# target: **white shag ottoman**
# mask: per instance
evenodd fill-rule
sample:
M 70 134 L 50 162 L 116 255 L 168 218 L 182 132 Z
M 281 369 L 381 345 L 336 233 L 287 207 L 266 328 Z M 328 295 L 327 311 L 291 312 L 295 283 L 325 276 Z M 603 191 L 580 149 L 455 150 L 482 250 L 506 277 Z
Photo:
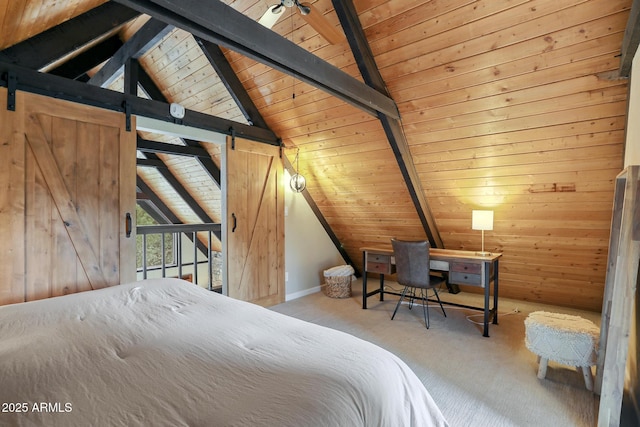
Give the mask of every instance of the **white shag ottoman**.
M 541 379 L 545 378 L 547 369 L 548 359 L 565 365 L 573 366 L 582 371 L 587 389 L 593 391 L 593 381 L 591 367 L 596 364 L 599 335 L 599 328 L 592 322 L 579 316 L 539 311 L 530 313 L 525 320 L 525 343 L 527 348 L 538 356 L 539 367 L 537 376 Z

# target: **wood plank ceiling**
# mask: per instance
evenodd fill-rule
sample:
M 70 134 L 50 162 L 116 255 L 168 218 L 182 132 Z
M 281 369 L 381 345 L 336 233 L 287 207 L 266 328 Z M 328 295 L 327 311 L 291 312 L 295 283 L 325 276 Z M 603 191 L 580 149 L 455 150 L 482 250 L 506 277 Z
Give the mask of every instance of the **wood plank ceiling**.
M 353 0 L 353 4 L 381 78 L 401 113 L 400 130 L 406 139 L 422 193 L 432 213 L 445 248 L 479 250 L 480 234 L 470 229 L 472 209 L 495 210 L 494 230 L 486 233 L 486 248 L 504 253 L 501 270 L 501 296 L 596 310 L 601 309 L 611 215 L 614 178 L 622 168 L 628 80 L 618 77 L 621 46 L 632 0 L 599 0 L 563 2 L 552 0 L 403 0 Z M 380 119 L 328 93 L 231 50 L 221 50 L 268 127 L 281 139 L 291 160 L 300 149 L 300 171 L 307 179 L 309 194 L 355 266 L 361 268 L 360 246 L 388 244 L 390 238 L 425 239 L 426 231 Z M 243 124 L 250 124 L 192 35 L 177 27 L 137 59 L 167 102 L 178 102 L 189 109 Z M 60 0 L 52 7 L 43 0 L 0 3 L 0 49 L 8 48 L 103 4 L 104 0 Z M 288 9 L 272 30 L 360 81 L 365 81 L 347 40 L 330 45 L 293 9 Z M 196 160 L 169 154 L 156 154 L 211 220 L 221 222 L 219 189 Z M 138 175 L 184 223 L 203 221 L 169 185 L 156 168 L 139 166 Z M 256 21 L 273 0 L 223 0 L 225 4 Z M 342 28 L 331 0 L 309 1 L 335 28 Z M 116 30 L 122 44 L 135 35 L 149 17 L 143 15 Z M 180 140 L 145 134 L 141 138 L 183 145 Z M 124 79 L 115 79 L 109 88 L 122 91 Z M 215 164 L 219 166 L 219 151 L 207 145 Z

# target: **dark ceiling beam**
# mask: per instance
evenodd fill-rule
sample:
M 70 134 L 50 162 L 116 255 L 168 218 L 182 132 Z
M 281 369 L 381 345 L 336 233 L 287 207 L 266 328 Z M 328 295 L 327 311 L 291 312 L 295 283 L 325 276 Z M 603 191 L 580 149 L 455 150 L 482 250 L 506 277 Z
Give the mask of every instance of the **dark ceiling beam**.
M 8 74 L 15 76 L 17 80 L 16 90 L 20 90 L 75 102 L 121 112 L 125 111 L 124 104 L 126 103 L 132 114 L 172 123 L 177 121 L 169 114 L 169 104 L 162 102 L 140 98 L 136 96 L 121 93 L 93 86 L 80 82 L 32 70 L 11 64 L 0 62 L 0 86 L 8 87 Z M 281 142 L 270 130 L 248 125 L 233 121 L 186 109 L 185 117 L 181 121 L 182 125 L 203 129 L 227 135 L 234 134 L 239 137 L 278 146 Z
M 152 48 L 165 36 L 174 28 L 172 26 L 158 20 L 151 18 L 128 40 L 124 44 L 117 52 L 95 75 L 91 77 L 88 83 L 96 86 L 107 87 L 122 74 L 126 61 L 130 59 L 136 59 L 142 56 Z
M 159 173 L 176 192 L 185 202 L 190 209 L 205 223 L 213 223 L 215 222 L 206 212 L 172 173 L 168 167 L 157 169 Z M 148 153 L 147 156 L 149 160 L 162 161 L 158 156 L 152 153 Z M 221 232 L 215 230 L 214 235 L 221 241 Z
M 124 45 L 116 34 L 102 41 L 94 46 L 72 58 L 59 66 L 50 70 L 49 73 L 58 76 L 73 79 L 78 79 L 92 69 L 110 58 Z
M 165 205 L 162 201 L 144 181 L 137 175 L 137 186 L 138 194 L 143 194 L 145 195 L 144 199 L 139 200 L 138 203 L 158 224 L 182 224 L 169 207 Z M 207 246 L 198 239 L 196 242 L 197 247 L 202 253 L 207 254 L 208 250 Z M 193 233 L 184 233 L 187 238 L 193 242 L 194 238 Z
M 136 164 L 137 166 L 146 167 L 163 168 L 167 168 L 167 166 L 160 160 L 156 160 L 136 158 Z
M 210 158 L 209 153 L 203 148 L 199 146 L 197 147 L 183 146 L 172 144 L 146 140 L 138 136 L 137 141 L 137 149 L 142 152 L 149 153 L 159 153 L 182 156 L 195 157 Z
M 107 2 L 63 23 L 15 45 L 3 50 L 0 54 L 0 61 L 9 63 L 35 70 L 39 70 L 68 54 L 77 51 L 82 47 L 136 17 L 141 13 L 114 2 Z
M 167 103 L 168 101 L 162 92 L 148 74 L 144 71 L 143 67 L 139 67 L 139 72 L 138 77 L 140 86 L 150 99 Z M 221 181 L 221 172 L 218 166 L 212 160 L 209 155 L 207 158 L 197 157 L 197 160 L 213 180 L 220 189 Z M 199 142 L 187 139 L 181 139 L 187 147 L 202 148 Z M 264 129 L 269 129 L 265 125 Z
M 249 96 L 241 82 L 229 63 L 219 46 L 195 36 L 196 41 L 230 94 L 240 110 L 250 124 L 265 128 L 269 128 L 268 127 L 259 111 Z
M 299 79 L 375 116 L 378 111 L 393 118 L 399 118 L 399 111 L 393 100 L 332 65 L 314 55 L 220 1 L 214 0 L 114 0 L 120 3 L 138 10 L 165 22 L 170 23 L 200 38 L 230 49 Z
M 437 225 L 427 202 L 420 178 L 413 162 L 408 143 L 399 118 L 379 112 L 378 115 L 399 167 L 423 227 L 432 247 L 443 248 L 444 246 L 438 230 Z M 388 95 L 386 85 L 378 69 L 373 55 L 363 30 L 352 0 L 332 0 L 333 5 L 345 32 L 361 74 L 366 84 L 379 91 Z
M 626 27 L 623 39 L 621 51 L 621 58 L 619 72 L 620 77 L 629 77 L 630 75 L 633 59 L 638 49 L 640 42 L 640 0 L 634 0 L 631 8 Z
M 159 213 L 163 216 L 162 221 L 159 220 L 160 217 L 153 215 L 154 219 L 160 223 L 166 223 L 167 220 L 172 224 L 182 224 L 182 222 L 173 212 L 157 195 L 145 182 L 138 174 L 136 177 L 136 185 L 139 190 L 139 192 L 145 195 L 147 200 L 154 204 Z

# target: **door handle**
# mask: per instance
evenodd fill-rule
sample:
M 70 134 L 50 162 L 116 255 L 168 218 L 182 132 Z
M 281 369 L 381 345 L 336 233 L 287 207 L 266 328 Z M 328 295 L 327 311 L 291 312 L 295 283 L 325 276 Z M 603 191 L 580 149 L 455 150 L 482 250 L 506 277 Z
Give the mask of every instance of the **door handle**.
M 237 219 L 235 213 L 232 213 L 233 225 L 232 230 L 230 231 L 235 232 L 237 225 Z
M 132 230 L 132 218 L 130 213 L 128 212 L 127 211 L 125 218 L 125 230 L 126 238 L 130 238 Z

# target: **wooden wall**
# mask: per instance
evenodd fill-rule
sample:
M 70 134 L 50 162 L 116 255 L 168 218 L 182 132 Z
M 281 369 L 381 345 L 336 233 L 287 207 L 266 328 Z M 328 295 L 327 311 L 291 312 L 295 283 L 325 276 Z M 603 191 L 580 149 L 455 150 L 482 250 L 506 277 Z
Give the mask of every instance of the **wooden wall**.
M 502 296 L 596 310 L 601 309 L 613 195 L 613 180 L 622 167 L 627 81 L 615 79 L 622 37 L 631 0 L 561 2 L 550 0 L 518 1 L 410 1 L 358 0 L 354 2 L 377 62 L 391 94 L 400 107 L 402 121 L 425 192 L 446 248 L 479 250 L 480 234 L 471 230 L 471 211 L 478 208 L 495 210 L 494 231 L 486 233 L 486 247 L 505 253 L 500 267 Z M 403 183 L 392 153 L 377 120 L 317 90 L 231 52 L 229 58 L 272 129 L 283 138 L 287 147 L 300 147 L 300 171 L 307 177 L 308 189 L 353 260 L 360 266 L 360 246 L 387 243 L 391 237 L 420 238 L 425 236 Z M 341 46 L 328 45 L 295 15 L 281 19 L 274 29 L 349 73 L 359 76 L 352 56 Z M 315 2 L 333 24 L 339 24 L 328 0 Z

